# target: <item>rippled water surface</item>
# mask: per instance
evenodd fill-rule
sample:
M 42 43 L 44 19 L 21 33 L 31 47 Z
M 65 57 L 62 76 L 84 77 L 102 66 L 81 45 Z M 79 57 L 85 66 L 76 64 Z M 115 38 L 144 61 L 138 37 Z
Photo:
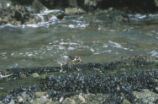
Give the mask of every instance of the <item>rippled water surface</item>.
M 63 20 L 54 20 L 39 27 L 33 26 L 35 27 L 19 26 L 10 26 L 0 27 L 0 68 L 3 69 L 17 67 L 25 67 L 48 66 L 59 66 L 57 62 L 58 59 L 68 55 L 75 56 L 80 56 L 82 59 L 82 63 L 95 62 L 107 62 L 119 59 L 123 56 L 142 55 L 146 55 L 156 57 L 158 58 L 158 25 L 154 22 L 145 22 L 138 24 L 107 24 L 103 20 L 99 20 L 83 15 L 75 15 L 73 16 L 68 16 Z M 144 18 L 143 15 L 131 15 L 130 19 L 139 19 Z M 153 17 L 152 15 L 149 19 Z

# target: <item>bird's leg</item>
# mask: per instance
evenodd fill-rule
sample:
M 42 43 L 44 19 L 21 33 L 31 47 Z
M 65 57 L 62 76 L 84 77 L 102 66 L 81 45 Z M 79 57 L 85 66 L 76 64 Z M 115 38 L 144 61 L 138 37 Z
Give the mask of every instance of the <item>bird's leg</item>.
M 63 65 L 60 65 L 60 72 L 63 72 Z
M 63 65 L 60 65 L 60 69 L 63 70 Z

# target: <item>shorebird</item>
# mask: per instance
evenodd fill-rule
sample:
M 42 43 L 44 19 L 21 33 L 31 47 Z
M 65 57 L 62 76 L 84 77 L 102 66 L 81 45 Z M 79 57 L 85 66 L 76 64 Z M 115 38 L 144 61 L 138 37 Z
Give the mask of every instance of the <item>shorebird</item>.
M 60 65 L 60 69 L 64 70 L 63 69 L 63 66 L 67 64 L 68 64 L 69 58 L 68 56 L 62 56 L 62 57 L 57 59 L 57 63 Z
M 72 64 L 78 64 L 83 60 L 78 56 L 69 56 L 70 60 L 71 58 Z
M 82 61 L 80 57 L 78 56 L 62 56 L 61 58 L 57 59 L 57 63 L 60 65 L 60 69 L 64 70 L 63 69 L 63 66 L 66 65 L 68 65 L 70 67 L 75 64 L 78 64 Z

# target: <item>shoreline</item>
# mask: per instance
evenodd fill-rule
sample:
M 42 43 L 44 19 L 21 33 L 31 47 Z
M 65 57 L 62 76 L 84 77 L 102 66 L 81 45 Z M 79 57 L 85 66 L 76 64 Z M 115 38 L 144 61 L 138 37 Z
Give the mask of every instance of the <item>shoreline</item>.
M 145 57 L 138 56 L 120 61 L 102 64 L 97 63 L 81 64 L 73 65 L 72 67 L 68 67 L 66 64 L 63 68 L 63 72 L 60 72 L 60 67 L 54 67 L 22 68 L 8 69 L 9 72 L 14 74 L 3 80 L 1 79 L 3 83 L 12 81 L 20 84 L 19 88 L 18 86 L 17 86 L 11 90 L 9 90 L 7 96 L 3 95 L 3 89 L 1 89 L 1 98 L 2 104 L 11 103 L 11 102 L 18 103 L 31 103 L 35 102 L 56 103 L 56 104 L 63 103 L 69 103 L 72 101 L 78 103 L 86 102 L 84 103 L 98 102 L 99 104 L 104 103 L 120 103 L 127 104 L 124 102 L 129 102 L 129 104 L 139 102 L 151 102 L 155 103 L 158 95 L 157 92 L 157 80 L 158 72 L 157 70 L 158 66 L 157 62 L 152 61 L 146 61 Z M 151 98 L 147 100 L 146 97 Z M 92 98 L 94 100 L 87 100 Z M 147 96 L 142 96 L 145 94 Z M 153 98 L 153 100 L 150 99 Z

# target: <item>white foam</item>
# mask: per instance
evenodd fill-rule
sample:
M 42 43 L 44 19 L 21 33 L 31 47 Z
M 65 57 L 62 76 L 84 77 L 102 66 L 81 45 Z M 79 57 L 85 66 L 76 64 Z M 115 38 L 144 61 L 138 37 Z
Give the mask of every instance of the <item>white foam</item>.
M 78 45 L 78 43 L 72 42 L 63 42 L 63 41 L 58 44 L 63 45 Z
M 47 27 L 49 27 L 51 25 L 47 22 L 40 22 L 36 24 L 32 24 L 22 25 L 17 25 L 7 24 L 0 26 L 0 30 L 2 28 L 10 27 L 21 28 L 33 27 L 31 28 L 44 27 L 42 26 Z
M 3 28 L 8 26 L 11 27 L 28 28 L 27 27 L 37 28 L 40 27 L 44 27 L 48 28 L 49 26 L 53 24 L 60 23 L 60 21 L 55 15 L 51 15 L 53 16 L 48 20 L 45 19 L 45 16 L 50 14 L 51 13 L 62 13 L 65 11 L 57 10 L 46 10 L 40 13 L 36 14 L 34 14 L 34 15 L 39 17 L 41 20 L 41 22 L 36 23 L 38 24 L 33 24 L 19 25 L 14 25 L 8 24 L 0 26 L 0 28 Z M 68 24 L 64 24 L 66 25 L 62 24 L 63 27 L 67 27 L 72 29 L 79 28 L 83 29 L 89 26 L 89 24 L 88 24 L 83 21 L 77 19 L 73 20 L 70 20 L 74 23 Z
M 91 53 L 92 52 L 94 52 L 96 51 L 92 48 L 90 48 Z
M 49 21 L 52 22 L 53 21 L 57 21 L 59 19 L 55 16 L 52 16 Z
M 46 48 L 48 51 L 53 50 L 53 46 L 46 46 Z
M 70 46 L 69 48 L 68 46 L 68 50 L 75 50 L 75 48 Z
M 108 46 L 109 45 L 105 44 L 104 43 L 103 48 L 107 48 Z
M 33 56 L 33 54 L 28 54 L 29 57 Z
M 7 3 L 6 6 L 9 7 L 10 7 L 11 3 Z
M 148 18 L 158 18 L 158 14 L 145 14 L 147 15 L 141 14 L 134 14 L 136 15 L 133 14 L 129 14 L 130 19 L 135 20 L 142 20 Z
M 136 20 L 143 19 L 147 17 L 147 15 L 138 14 L 132 15 L 134 14 L 129 14 L 129 18 L 130 17 L 134 20 Z
M 158 58 L 158 52 L 154 50 L 150 52 L 151 56 L 156 57 Z
M 72 42 L 68 43 L 71 45 L 78 45 L 78 43 Z
M 51 20 L 46 21 L 44 18 L 44 16 L 49 14 L 50 13 L 61 13 L 64 11 L 58 10 L 46 10 L 40 13 L 36 14 L 34 14 L 34 15 L 39 17 L 41 20 L 42 21 L 36 24 L 31 24 L 21 25 L 17 25 L 7 24 L 0 26 L 0 28 L 11 27 L 17 27 L 21 28 L 32 27 L 32 28 L 43 27 L 43 26 L 48 28 L 51 24 L 54 24 L 57 20 L 58 22 L 58 18 L 54 15 L 49 19 Z
M 131 49 L 123 47 L 122 45 L 116 42 L 110 41 L 109 42 L 112 47 L 119 48 L 121 49 L 133 51 Z
M 46 9 L 46 10 L 39 14 L 43 15 L 47 15 L 51 13 L 61 13 L 65 12 L 57 9 L 50 10 Z
M 118 48 L 122 48 L 122 45 L 118 43 L 111 41 L 108 42 L 114 47 Z
M 60 45 L 57 47 L 61 50 L 64 50 L 66 48 L 64 46 Z
M 73 29 L 74 27 L 75 29 L 75 25 L 71 24 L 69 24 L 68 27 Z
M 89 26 L 89 24 L 83 23 L 79 23 L 75 24 L 64 25 L 62 26 L 67 27 L 73 29 L 77 28 L 84 29 Z

